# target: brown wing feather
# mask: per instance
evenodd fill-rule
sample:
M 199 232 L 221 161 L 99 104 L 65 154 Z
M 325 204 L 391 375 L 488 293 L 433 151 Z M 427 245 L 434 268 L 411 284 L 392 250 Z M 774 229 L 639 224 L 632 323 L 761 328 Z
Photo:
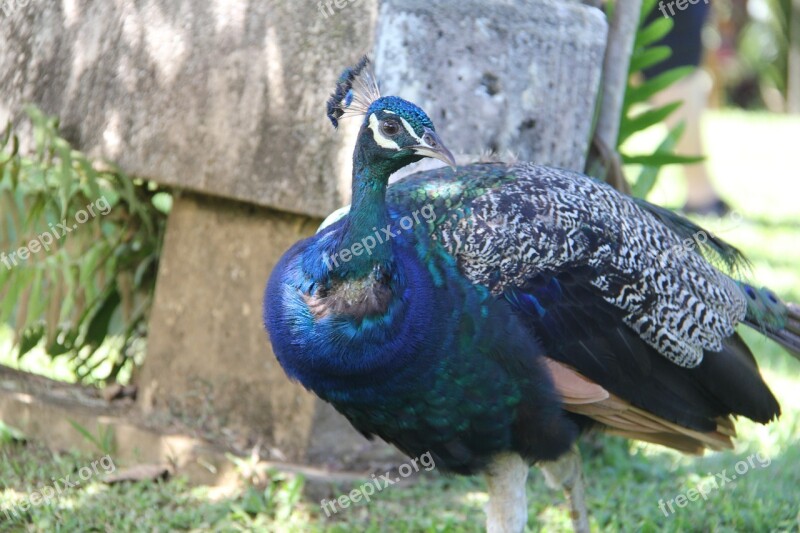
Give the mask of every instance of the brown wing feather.
M 588 417 L 603 425 L 606 432 L 625 437 L 663 445 L 687 453 L 702 454 L 706 448 L 717 450 L 733 448 L 732 438 L 736 435 L 732 419 L 728 417 L 717 419 L 717 427 L 715 431 L 706 433 L 686 428 L 641 409 L 614 395 L 568 366 L 549 358 L 545 358 L 546 365 L 553 379 L 557 391 L 561 395 L 565 410 Z

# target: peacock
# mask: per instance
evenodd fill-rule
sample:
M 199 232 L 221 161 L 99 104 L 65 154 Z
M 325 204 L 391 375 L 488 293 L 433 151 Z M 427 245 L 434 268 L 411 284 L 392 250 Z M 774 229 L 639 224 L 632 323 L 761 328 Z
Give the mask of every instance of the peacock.
M 352 203 L 350 209 L 286 252 L 271 273 L 264 297 L 264 322 L 275 354 L 287 375 L 335 407 L 366 437 L 381 437 L 412 458 L 429 453 L 440 471 L 465 475 L 486 474 L 488 482 L 487 531 L 522 532 L 527 522 L 525 484 L 530 464 L 541 466 L 549 485 L 565 490 L 576 531 L 589 531 L 577 439 L 592 428 L 693 453 L 732 447 L 733 417 L 742 416 L 766 424 L 780 415 L 779 404 L 762 378 L 753 355 L 734 328 L 742 322 L 772 338 L 800 358 L 800 307 L 782 302 L 770 289 L 758 289 L 735 276 L 744 259 L 737 249 L 704 231 L 703 247 L 686 247 L 686 241 L 704 230 L 671 211 L 625 195 L 596 180 L 575 172 L 527 163 L 479 163 L 458 167 L 427 114 L 409 100 L 381 95 L 366 58 L 344 71 L 328 104 L 328 115 L 335 128 L 344 116 L 364 116 L 353 155 Z M 448 166 L 412 174 L 389 186 L 391 174 L 424 158 L 436 158 Z

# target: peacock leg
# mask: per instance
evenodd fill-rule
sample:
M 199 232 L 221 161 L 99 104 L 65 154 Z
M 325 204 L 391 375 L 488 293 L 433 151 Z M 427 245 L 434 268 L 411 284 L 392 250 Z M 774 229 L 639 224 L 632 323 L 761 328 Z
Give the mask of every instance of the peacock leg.
M 585 497 L 580 454 L 576 446 L 556 461 L 542 463 L 540 466 L 544 474 L 547 483 L 551 488 L 564 490 L 570 505 L 572 523 L 575 533 L 590 533 L 588 514 Z
M 506 453 L 496 456 L 486 472 L 489 496 L 489 500 L 487 508 L 487 533 L 522 533 L 527 523 L 527 510 L 526 483 L 529 466 L 517 453 Z

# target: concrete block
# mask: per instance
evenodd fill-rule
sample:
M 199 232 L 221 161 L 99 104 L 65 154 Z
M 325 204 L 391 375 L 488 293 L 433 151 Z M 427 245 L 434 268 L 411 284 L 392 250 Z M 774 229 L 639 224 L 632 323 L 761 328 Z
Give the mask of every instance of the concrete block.
M 365 460 L 386 458 L 388 445 L 371 444 L 340 415 L 297 384 L 288 380 L 271 350 L 262 323 L 262 298 L 267 276 L 285 250 L 295 242 L 314 233 L 321 220 L 314 218 L 283 213 L 237 202 L 184 193 L 176 199 L 169 219 L 150 325 L 147 357 L 139 378 L 139 407 L 146 417 L 163 424 L 178 422 L 210 438 L 223 437 L 238 449 L 247 449 L 259 443 L 267 455 L 280 459 L 331 465 L 341 469 L 360 467 Z
M 377 74 L 385 94 L 397 94 L 418 104 L 428 113 L 445 143 L 456 153 L 480 154 L 492 149 L 502 155 L 511 151 L 518 159 L 582 171 L 591 130 L 593 111 L 602 68 L 607 28 L 604 14 L 596 8 L 562 0 L 543 0 L 519 2 L 468 0 L 457 3 L 416 0 L 384 0 L 381 4 L 376 33 L 375 56 Z
M 14 9 L 0 15 L 0 124 L 21 118 L 23 104 L 34 103 L 48 113 L 60 116 L 63 134 L 80 149 L 115 162 L 127 172 L 178 187 L 298 213 L 323 216 L 349 200 L 349 171 L 346 167 L 352 153 L 343 136 L 336 133 L 325 116 L 325 102 L 343 66 L 368 52 L 372 43 L 377 0 L 361 0 L 326 17 L 320 13 L 316 2 L 257 1 L 235 0 L 228 1 L 92 0 L 77 2 L 13 1 Z
M 315 232 L 319 219 L 287 214 L 224 200 L 186 194 L 176 199 L 169 220 L 150 325 L 147 359 L 140 377 L 140 405 L 146 414 L 178 419 L 193 427 L 213 433 L 226 429 L 237 434 L 243 448 L 253 444 L 262 436 L 264 445 L 280 449 L 290 461 L 303 459 L 314 415 L 316 399 L 296 384 L 289 382 L 271 351 L 262 324 L 261 304 L 266 277 L 283 251 L 296 241 Z

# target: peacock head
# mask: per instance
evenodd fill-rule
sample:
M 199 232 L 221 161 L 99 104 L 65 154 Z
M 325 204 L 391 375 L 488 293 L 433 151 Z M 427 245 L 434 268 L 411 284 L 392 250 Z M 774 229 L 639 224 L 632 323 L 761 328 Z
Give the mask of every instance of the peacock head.
M 436 158 L 455 168 L 455 158 L 436 133 L 433 123 L 424 111 L 414 104 L 396 96 L 381 97 L 373 76 L 368 67 L 369 61 L 365 56 L 356 66 L 345 70 L 339 80 L 335 91 L 328 102 L 328 115 L 334 127 L 338 127 L 338 120 L 344 116 L 363 115 L 364 119 L 357 142 L 357 157 L 361 156 L 367 163 L 381 166 L 392 172 L 409 164 L 426 157 Z

